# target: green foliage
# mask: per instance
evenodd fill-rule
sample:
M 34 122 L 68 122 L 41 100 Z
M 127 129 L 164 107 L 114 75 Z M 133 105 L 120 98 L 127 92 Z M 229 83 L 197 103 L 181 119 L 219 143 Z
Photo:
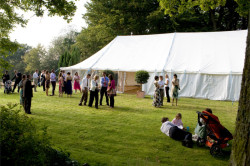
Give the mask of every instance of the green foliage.
M 218 1 L 210 0 L 195 0 L 191 1 L 173 0 L 172 1 L 166 0 L 159 0 L 159 3 L 162 10 L 164 10 L 164 13 L 175 19 L 176 24 L 181 23 L 179 19 L 186 18 L 185 23 L 191 21 L 196 23 L 191 26 L 199 30 L 201 27 L 204 31 L 204 27 L 208 27 L 206 31 L 220 31 L 229 30 L 246 29 L 248 20 L 247 21 L 247 16 L 244 12 L 244 8 L 246 3 L 246 1 L 242 8 L 239 2 L 238 4 L 233 0 L 216 0 Z M 185 17 L 188 13 L 189 17 Z M 240 17 L 239 13 L 242 15 Z M 190 26 L 190 24 L 185 24 Z M 198 26 L 203 25 L 202 27 Z M 238 5 L 239 4 L 239 8 Z
M 52 148 L 51 147 L 50 138 L 47 133 L 47 127 L 43 127 L 42 132 L 37 131 L 37 128 L 34 123 L 33 120 L 21 112 L 20 108 L 18 109 L 16 104 L 9 104 L 6 106 L 0 106 L 1 111 L 0 114 L 0 120 L 1 124 L 0 131 L 0 144 L 1 154 L 0 158 L 1 160 L 1 164 L 6 165 L 59 165 L 76 166 L 80 164 L 76 161 L 69 159 L 69 154 L 62 151 L 58 151 Z
M 43 16 L 46 9 L 48 11 L 48 15 L 51 16 L 63 16 L 64 20 L 71 21 L 72 17 L 73 17 L 76 10 L 76 7 L 73 1 L 67 0 L 1 0 L 0 3 L 0 8 L 1 12 L 0 17 L 0 30 L 1 28 L 0 35 L 0 63 L 1 67 L 0 72 L 0 76 L 2 75 L 2 71 L 7 68 L 10 67 L 4 58 L 8 56 L 13 54 L 19 47 L 18 43 L 14 42 L 9 39 L 9 35 L 17 25 L 21 25 L 23 28 L 27 23 L 28 21 L 24 19 L 23 15 L 19 15 L 17 11 L 22 11 L 26 12 L 29 11 L 34 12 L 36 16 Z
M 27 72 L 31 74 L 32 73 L 36 70 L 36 69 L 41 70 L 41 61 L 45 62 L 46 64 L 46 60 L 44 60 L 45 57 L 47 53 L 44 47 L 39 44 L 37 47 L 32 49 L 25 54 L 23 58 L 24 62 L 26 65 L 25 72 Z
M 147 82 L 149 78 L 149 73 L 147 71 L 141 70 L 139 72 L 138 70 L 135 74 L 135 81 L 140 84 L 144 84 L 147 83 Z
M 250 8 L 250 1 L 248 0 L 234 0 L 237 2 L 238 6 L 238 8 L 236 9 L 238 13 L 242 16 L 243 16 L 247 17 L 250 11 L 249 12 Z
M 105 72 L 107 77 L 108 76 L 109 76 L 110 73 L 113 77 L 114 79 L 115 73 L 111 70 L 105 70 L 102 72 Z

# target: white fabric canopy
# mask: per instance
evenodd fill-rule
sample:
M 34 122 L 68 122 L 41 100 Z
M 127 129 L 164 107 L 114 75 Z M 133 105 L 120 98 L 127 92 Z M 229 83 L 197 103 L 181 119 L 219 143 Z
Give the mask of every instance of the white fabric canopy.
M 118 36 L 106 46 L 95 54 L 82 62 L 69 67 L 62 67 L 61 70 L 105 70 L 107 69 L 115 71 L 131 72 L 135 72 L 139 70 L 145 70 L 149 72 L 151 76 L 147 84 L 145 84 L 143 88 L 147 94 L 153 94 L 154 90 L 152 82 L 155 75 L 161 75 L 169 72 L 170 79 L 172 79 L 172 74 L 177 73 L 182 89 L 179 96 L 204 98 L 218 100 L 238 100 L 240 89 L 241 78 L 244 64 L 246 46 L 247 30 L 242 30 L 238 31 L 210 32 L 181 33 L 177 33 L 150 35 L 126 36 Z

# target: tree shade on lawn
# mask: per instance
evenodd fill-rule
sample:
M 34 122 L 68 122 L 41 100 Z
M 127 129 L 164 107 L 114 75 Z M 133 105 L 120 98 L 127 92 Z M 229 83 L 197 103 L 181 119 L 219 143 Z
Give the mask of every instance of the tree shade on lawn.
M 34 97 L 32 100 L 32 115 L 28 116 L 34 119 L 36 124 L 41 128 L 45 125 L 48 126 L 48 134 L 52 136 L 52 143 L 56 149 L 61 148 L 71 153 L 71 157 L 83 163 L 88 163 L 91 165 L 160 165 L 202 165 L 206 166 L 223 165 L 227 166 L 231 149 L 231 141 L 229 147 L 225 149 L 227 155 L 222 158 L 213 158 L 209 152 L 209 148 L 200 148 L 196 146 L 192 149 L 181 146 L 181 143 L 171 139 L 160 131 L 161 119 L 164 115 L 172 120 L 178 112 L 183 116 L 182 120 L 185 127 L 189 126 L 191 132 L 193 132 L 197 122 L 197 116 L 196 111 L 201 111 L 207 107 L 212 108 L 214 114 L 218 116 L 221 122 L 230 132 L 234 132 L 238 103 L 236 102 L 204 100 L 199 99 L 181 98 L 179 106 L 175 107 L 165 104 L 163 108 L 155 108 L 151 106 L 152 100 L 150 95 L 143 99 L 138 98 L 134 95 L 119 94 L 115 98 L 116 106 L 113 110 L 105 106 L 101 106 L 99 110 L 78 105 L 80 98 L 80 94 L 75 95 L 71 98 L 52 96 L 54 97 L 47 96 L 42 92 L 42 88 L 38 88 L 38 92 L 34 93 Z M 19 94 L 16 93 L 8 95 L 3 94 L 3 87 L 0 90 L 0 104 L 7 104 L 8 102 L 19 103 Z

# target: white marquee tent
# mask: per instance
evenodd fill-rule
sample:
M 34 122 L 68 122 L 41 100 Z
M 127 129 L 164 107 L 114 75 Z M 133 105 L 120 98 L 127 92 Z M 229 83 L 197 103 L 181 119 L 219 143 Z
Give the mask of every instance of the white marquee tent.
M 239 98 L 242 74 L 244 63 L 245 52 L 246 46 L 247 30 L 240 31 L 211 32 L 181 33 L 177 33 L 150 35 L 124 36 L 118 36 L 102 49 L 84 61 L 72 66 L 60 68 L 64 70 L 73 72 L 77 71 L 83 75 L 89 72 L 96 72 L 108 69 L 118 73 L 118 90 L 122 92 L 128 87 L 135 85 L 134 76 L 136 71 L 141 70 L 146 70 L 151 74 L 147 84 L 143 85 L 143 89 L 147 94 L 152 95 L 154 91 L 153 82 L 155 75 L 163 75 L 168 72 L 171 80 L 175 72 L 180 80 L 180 97 L 187 97 L 202 98 L 216 100 L 230 100 L 235 101 Z

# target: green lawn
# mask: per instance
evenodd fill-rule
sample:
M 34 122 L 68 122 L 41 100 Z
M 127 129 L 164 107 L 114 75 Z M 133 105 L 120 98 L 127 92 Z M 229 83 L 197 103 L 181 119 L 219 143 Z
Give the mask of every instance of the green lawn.
M 176 165 L 207 166 L 228 165 L 229 154 L 223 158 L 212 158 L 207 147 L 200 148 L 195 145 L 193 149 L 183 147 L 180 142 L 171 139 L 160 131 L 162 117 L 167 116 L 172 120 L 178 112 L 183 116 L 182 120 L 185 126 L 189 126 L 192 133 L 197 122 L 197 116 L 196 111 L 201 111 L 208 106 L 212 109 L 214 114 L 218 116 L 221 122 L 230 132 L 234 132 L 238 103 L 234 103 L 227 101 L 216 101 L 186 98 L 181 98 L 178 107 L 166 104 L 166 98 L 164 108 L 155 108 L 151 106 L 152 100 L 150 96 L 143 99 L 138 98 L 134 95 L 120 94 L 115 97 L 115 109 L 111 109 L 106 106 L 100 106 L 98 110 L 84 106 L 78 106 L 80 98 L 80 93 L 73 94 L 72 98 L 53 96 L 46 96 L 40 87 L 38 92 L 34 93 L 30 118 L 34 119 L 39 127 L 48 126 L 48 132 L 52 138 L 52 142 L 55 148 L 60 148 L 71 153 L 71 157 L 83 163 L 87 162 L 91 165 L 149 165 Z M 15 103 L 19 103 L 19 94 L 17 93 L 7 95 L 3 93 L 3 87 L 0 90 L 0 104 Z M 230 141 L 230 147 L 226 148 L 225 151 L 230 151 L 231 145 Z

